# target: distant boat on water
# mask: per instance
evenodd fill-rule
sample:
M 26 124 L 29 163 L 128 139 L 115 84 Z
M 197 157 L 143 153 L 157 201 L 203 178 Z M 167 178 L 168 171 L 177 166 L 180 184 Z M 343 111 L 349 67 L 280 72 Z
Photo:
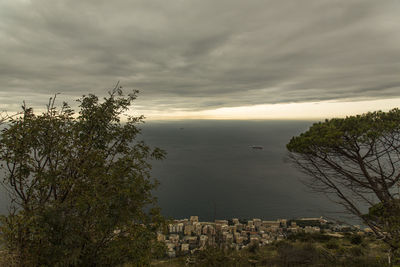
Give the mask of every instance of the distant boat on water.
M 254 145 L 250 147 L 253 149 L 259 149 L 259 150 L 264 148 L 262 147 L 264 146 Z

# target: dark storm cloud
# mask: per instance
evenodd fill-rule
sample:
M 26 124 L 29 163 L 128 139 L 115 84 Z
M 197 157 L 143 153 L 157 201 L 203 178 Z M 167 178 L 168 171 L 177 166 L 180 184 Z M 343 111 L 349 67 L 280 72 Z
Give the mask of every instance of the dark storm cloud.
M 59 91 L 69 100 L 90 92 L 103 94 L 119 79 L 125 88 L 136 88 L 142 90 L 137 104 L 147 108 L 163 110 L 170 109 L 198 110 L 218 107 L 273 103 L 300 102 L 326 100 L 356 100 L 400 97 L 400 1 L 349 0 L 265 1 L 217 1 L 211 0 L 131 1 L 67 0 L 63 1 L 43 0 L 3 0 L 0 4 L 0 95 L 1 109 L 14 109 L 24 99 L 32 105 L 43 104 L 48 96 Z

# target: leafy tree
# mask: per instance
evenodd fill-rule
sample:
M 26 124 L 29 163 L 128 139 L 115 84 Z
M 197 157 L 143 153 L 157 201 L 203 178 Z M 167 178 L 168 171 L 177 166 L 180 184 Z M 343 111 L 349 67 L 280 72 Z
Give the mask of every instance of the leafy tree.
M 309 176 L 304 182 L 311 188 L 327 195 L 336 202 L 340 204 L 350 213 L 357 216 L 396 251 L 400 245 L 400 215 L 399 194 L 398 190 L 400 177 L 400 109 L 394 109 L 388 112 L 372 112 L 361 115 L 347 117 L 342 119 L 333 119 L 313 124 L 307 131 L 291 139 L 287 145 L 290 160 L 301 170 Z M 368 208 L 370 212 L 366 215 Z
M 126 115 L 127 122 L 121 122 L 121 118 L 136 98 L 137 90 L 125 96 L 120 87 L 116 86 L 103 101 L 91 94 L 79 99 L 79 111 L 76 115 L 66 102 L 58 109 L 55 104 L 55 98 L 51 99 L 44 114 L 36 115 L 30 107 L 22 106 L 22 115 L 10 119 L 0 137 L 0 157 L 4 174 L 3 186 L 9 191 L 12 202 L 9 215 L 1 218 L 1 231 L 7 248 L 17 254 L 20 266 L 112 266 L 129 262 L 139 265 L 148 263 L 152 252 L 161 247 L 155 241 L 155 232 L 162 222 L 162 218 L 151 193 L 158 183 L 150 177 L 150 160 L 163 158 L 165 153 L 157 148 L 153 149 L 137 138 L 140 131 L 136 125 L 143 121 L 143 117 L 134 117 Z

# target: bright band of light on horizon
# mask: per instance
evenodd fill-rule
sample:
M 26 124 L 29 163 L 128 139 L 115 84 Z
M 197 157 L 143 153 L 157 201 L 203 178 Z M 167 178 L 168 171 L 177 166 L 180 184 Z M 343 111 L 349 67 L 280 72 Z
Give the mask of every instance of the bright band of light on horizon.
M 288 120 L 292 119 L 297 120 L 309 120 L 351 116 L 377 110 L 387 111 L 391 109 L 400 107 L 400 98 L 394 99 L 371 100 L 361 101 L 335 102 L 329 101 L 298 103 L 271 104 L 235 107 L 229 107 L 199 111 L 171 110 L 164 112 L 143 109 L 139 107 L 139 110 L 134 112 L 145 115 L 146 120 L 171 120 L 194 119 L 230 119 L 245 120 L 270 119 L 277 120 L 281 119 Z

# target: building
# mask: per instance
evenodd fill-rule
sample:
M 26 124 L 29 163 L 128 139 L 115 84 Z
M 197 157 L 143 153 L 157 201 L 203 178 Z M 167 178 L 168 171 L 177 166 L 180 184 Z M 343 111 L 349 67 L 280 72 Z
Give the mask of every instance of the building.
M 198 216 L 191 216 L 190 219 L 190 223 L 192 224 L 200 222 L 199 221 Z

